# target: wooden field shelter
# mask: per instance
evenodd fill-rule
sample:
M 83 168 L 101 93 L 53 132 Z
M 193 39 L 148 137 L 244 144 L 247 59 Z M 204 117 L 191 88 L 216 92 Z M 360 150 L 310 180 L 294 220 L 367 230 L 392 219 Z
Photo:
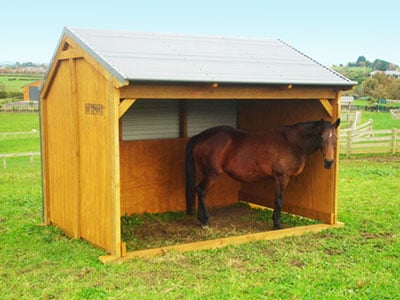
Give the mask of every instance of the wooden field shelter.
M 127 214 L 150 212 L 185 211 L 184 170 L 184 154 L 187 138 L 211 126 L 228 125 L 250 131 L 262 131 L 274 126 L 319 119 L 334 121 L 340 116 L 340 92 L 351 88 L 355 83 L 313 60 L 280 40 L 139 33 L 120 31 L 64 28 L 41 89 L 41 132 L 42 144 L 44 207 L 44 223 L 60 227 L 69 237 L 84 239 L 108 252 L 111 258 L 119 258 L 126 255 L 121 236 L 120 217 Z M 318 152 L 307 160 L 304 172 L 289 183 L 283 209 L 294 214 L 320 220 L 329 225 L 337 225 L 337 195 L 338 169 L 327 170 L 323 168 L 322 155 Z M 241 184 L 222 176 L 210 192 L 207 200 L 208 206 L 225 206 L 241 200 L 273 208 L 273 182 L 267 181 L 255 184 Z
M 39 99 L 39 92 L 40 87 L 42 84 L 42 80 L 37 80 L 33 82 L 23 86 L 23 100 L 26 101 L 38 101 Z

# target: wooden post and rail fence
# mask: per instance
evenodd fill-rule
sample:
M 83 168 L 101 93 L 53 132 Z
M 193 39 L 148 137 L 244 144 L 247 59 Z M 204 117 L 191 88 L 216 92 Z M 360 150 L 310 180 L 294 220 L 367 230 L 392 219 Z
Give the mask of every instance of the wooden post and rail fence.
M 373 121 L 369 119 L 369 121 L 361 125 L 346 129 L 340 129 L 340 153 L 348 157 L 354 154 L 373 153 L 393 153 L 400 152 L 400 130 L 395 128 L 391 129 L 377 130 L 373 130 Z
M 7 169 L 7 159 L 11 158 L 20 157 L 30 157 L 30 161 L 31 165 L 33 165 L 35 156 L 40 156 L 40 152 L 25 152 L 23 153 L 14 153 L 0 154 L 0 158 L 2 159 L 3 163 L 3 168 L 6 169 Z
M 34 151 L 29 151 L 31 152 L 10 153 L 0 153 L 0 160 L 2 161 L 3 169 L 7 169 L 8 165 L 7 164 L 7 160 L 12 158 L 23 157 L 29 157 L 31 165 L 35 164 L 34 163 L 34 157 L 36 156 L 40 156 L 40 152 Z M 20 136 L 33 135 L 37 135 L 39 138 L 39 131 L 33 130 L 32 131 L 16 132 L 1 132 L 0 134 L 0 138 L 16 138 Z

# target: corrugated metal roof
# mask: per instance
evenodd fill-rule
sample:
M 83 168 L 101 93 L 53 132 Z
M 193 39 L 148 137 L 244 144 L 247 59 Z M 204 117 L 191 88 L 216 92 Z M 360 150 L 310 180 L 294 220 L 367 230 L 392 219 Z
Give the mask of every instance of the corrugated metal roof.
M 66 27 L 63 33 L 69 36 L 94 57 L 119 80 L 144 81 L 206 82 L 235 83 L 284 84 L 325 85 L 352 86 L 355 82 L 322 65 L 280 40 L 199 36 L 151 33 L 140 33 L 121 31 L 82 29 L 72 29 Z

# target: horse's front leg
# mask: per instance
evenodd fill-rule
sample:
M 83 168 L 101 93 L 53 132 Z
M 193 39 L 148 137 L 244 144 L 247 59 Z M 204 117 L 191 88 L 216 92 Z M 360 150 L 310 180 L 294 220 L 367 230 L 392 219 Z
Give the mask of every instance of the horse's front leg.
M 275 230 L 280 229 L 281 229 L 280 220 L 281 211 L 283 203 L 284 195 L 287 185 L 289 181 L 289 177 L 288 177 L 284 175 L 275 175 L 275 200 L 273 213 L 272 217 Z

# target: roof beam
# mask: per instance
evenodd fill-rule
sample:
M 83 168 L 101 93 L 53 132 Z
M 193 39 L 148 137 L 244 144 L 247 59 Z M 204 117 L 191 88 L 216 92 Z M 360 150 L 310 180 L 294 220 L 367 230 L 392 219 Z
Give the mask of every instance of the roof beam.
M 332 87 L 327 87 L 280 85 L 231 85 L 207 83 L 173 83 L 169 84 L 165 83 L 132 83 L 128 86 L 120 87 L 120 98 L 143 99 L 239 99 L 243 100 L 247 99 L 251 100 L 258 99 L 284 99 L 297 100 L 295 99 L 306 100 L 335 99 L 337 93 L 337 89 Z

